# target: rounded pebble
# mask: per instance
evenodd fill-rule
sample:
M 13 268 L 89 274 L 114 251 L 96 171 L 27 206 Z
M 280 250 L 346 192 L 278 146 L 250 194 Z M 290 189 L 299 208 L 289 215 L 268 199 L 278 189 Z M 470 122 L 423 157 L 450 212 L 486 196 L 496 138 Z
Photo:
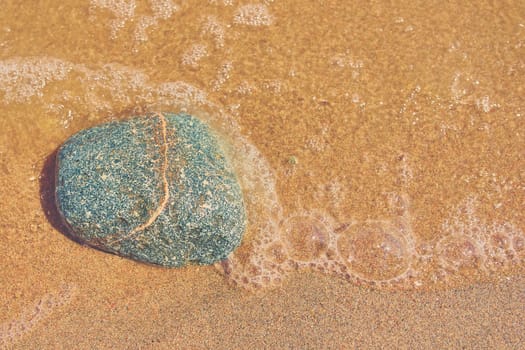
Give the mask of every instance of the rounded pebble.
M 99 249 L 144 262 L 171 267 L 182 266 L 188 264 L 211 264 L 223 259 L 239 245 L 246 226 L 246 215 L 241 188 L 220 146 L 219 141 L 206 124 L 193 116 L 182 114 L 158 113 L 153 115 L 137 117 L 128 120 L 112 122 L 81 131 L 66 141 L 59 150 L 57 156 L 56 195 L 57 207 L 73 236 L 86 243 Z

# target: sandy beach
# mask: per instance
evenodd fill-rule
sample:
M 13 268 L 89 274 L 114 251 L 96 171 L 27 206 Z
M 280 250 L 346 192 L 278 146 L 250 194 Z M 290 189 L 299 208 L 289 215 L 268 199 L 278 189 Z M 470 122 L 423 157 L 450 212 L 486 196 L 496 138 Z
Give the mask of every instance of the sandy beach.
M 379 348 L 424 349 L 519 349 L 525 347 L 525 60 L 525 6 L 520 1 L 464 3 L 329 1 L 236 1 L 118 0 L 5 1 L 0 12 L 0 185 L 0 243 L 4 250 L 0 263 L 0 349 L 372 349 Z M 216 131 L 241 184 L 248 220 L 242 243 L 227 259 L 212 266 L 193 266 L 171 269 L 148 265 L 90 248 L 72 239 L 56 211 L 54 193 L 56 149 L 68 138 L 87 127 L 157 111 L 192 113 Z

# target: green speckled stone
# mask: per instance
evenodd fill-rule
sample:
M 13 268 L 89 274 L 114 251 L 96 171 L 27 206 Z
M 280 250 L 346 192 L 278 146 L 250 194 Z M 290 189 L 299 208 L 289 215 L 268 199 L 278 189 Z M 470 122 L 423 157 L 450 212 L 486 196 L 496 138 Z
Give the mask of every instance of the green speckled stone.
M 189 115 L 163 113 L 100 125 L 77 133 L 63 144 L 57 153 L 56 195 L 57 207 L 71 234 L 79 240 L 99 249 L 144 262 L 171 267 L 183 266 L 187 264 L 210 264 L 222 260 L 239 245 L 246 226 L 246 215 L 240 186 L 216 138 L 207 125 L 198 119 Z

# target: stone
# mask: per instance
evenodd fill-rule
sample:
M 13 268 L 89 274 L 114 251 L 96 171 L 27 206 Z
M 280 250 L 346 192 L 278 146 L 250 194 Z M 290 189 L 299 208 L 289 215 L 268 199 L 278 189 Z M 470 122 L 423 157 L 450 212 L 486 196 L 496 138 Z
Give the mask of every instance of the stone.
M 135 117 L 128 120 L 111 122 L 83 130 L 69 138 L 58 150 L 56 168 L 56 203 L 59 213 L 74 238 L 98 249 L 143 262 L 170 267 L 177 267 L 189 264 L 211 264 L 224 259 L 240 244 L 246 225 L 246 215 L 241 188 L 220 144 L 220 140 L 204 122 L 192 116 L 183 114 L 158 113 L 153 115 Z

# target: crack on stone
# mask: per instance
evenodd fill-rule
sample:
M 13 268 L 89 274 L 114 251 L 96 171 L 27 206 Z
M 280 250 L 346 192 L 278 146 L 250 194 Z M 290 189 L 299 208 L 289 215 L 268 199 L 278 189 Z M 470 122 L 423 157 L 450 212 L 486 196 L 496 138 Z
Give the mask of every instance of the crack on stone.
M 140 232 L 151 226 L 165 209 L 170 197 L 169 185 L 167 177 L 168 159 L 168 151 L 167 128 L 167 122 L 164 114 L 160 112 L 156 112 L 152 117 L 159 117 L 161 124 L 161 130 L 163 141 L 161 148 L 161 152 L 163 156 L 163 162 L 160 171 L 163 185 L 164 195 L 156 210 L 152 214 L 147 221 L 131 230 L 130 232 L 114 240 L 108 242 L 108 244 L 114 244 L 133 237 Z

